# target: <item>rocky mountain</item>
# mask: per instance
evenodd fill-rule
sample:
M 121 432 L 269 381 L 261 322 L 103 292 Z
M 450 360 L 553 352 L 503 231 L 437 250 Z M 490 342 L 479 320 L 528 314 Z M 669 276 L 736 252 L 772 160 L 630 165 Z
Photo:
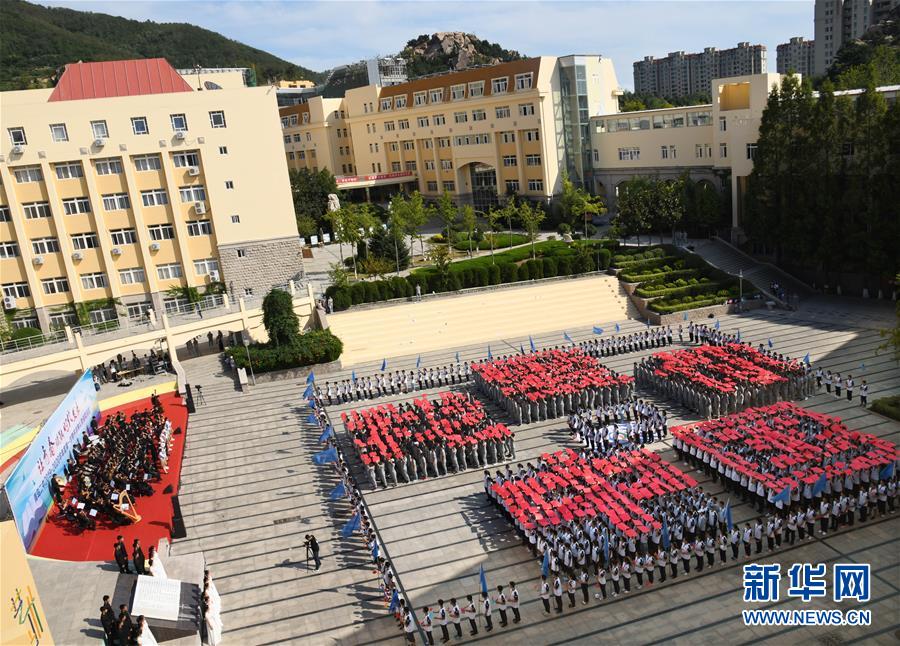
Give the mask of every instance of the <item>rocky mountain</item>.
M 400 54 L 407 62 L 407 70 L 410 78 L 440 72 L 461 70 L 474 66 L 517 60 L 525 57 L 517 51 L 504 49 L 500 45 L 483 40 L 474 35 L 461 32 L 438 32 L 430 35 L 425 34 L 409 41 Z

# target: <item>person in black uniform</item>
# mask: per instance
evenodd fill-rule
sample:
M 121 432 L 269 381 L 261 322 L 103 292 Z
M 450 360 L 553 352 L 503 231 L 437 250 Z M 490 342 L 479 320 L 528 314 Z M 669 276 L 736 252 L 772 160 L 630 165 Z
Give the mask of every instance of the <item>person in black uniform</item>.
M 117 621 L 111 607 L 105 604 L 100 607 L 100 619 L 104 632 L 107 645 L 112 646 L 115 642 L 117 630 Z
M 117 623 L 117 634 L 120 644 L 127 644 L 133 626 L 130 614 L 125 604 L 121 604 L 119 608 L 120 613 Z
M 132 556 L 136 572 L 140 575 L 146 575 L 145 562 L 145 556 L 140 545 L 139 539 L 135 539 L 133 543 Z
M 116 542 L 114 544 L 114 551 L 115 559 L 121 573 L 130 573 L 127 548 L 123 540 L 123 536 L 119 535 Z

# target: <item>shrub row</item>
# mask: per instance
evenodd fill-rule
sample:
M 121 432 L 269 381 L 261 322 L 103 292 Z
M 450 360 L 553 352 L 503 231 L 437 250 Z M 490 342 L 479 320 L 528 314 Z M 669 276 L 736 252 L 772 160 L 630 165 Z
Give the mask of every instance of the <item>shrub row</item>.
M 649 304 L 650 309 L 661 314 L 665 314 L 670 313 L 714 305 L 723 304 L 729 300 L 738 298 L 738 290 L 737 286 L 733 286 L 729 289 L 720 289 L 714 292 L 708 291 L 702 291 L 696 294 L 680 297 L 669 297 L 653 301 Z
M 636 295 L 645 298 L 673 298 L 681 296 L 693 295 L 715 291 L 720 288 L 728 288 L 733 284 L 729 281 L 721 282 L 714 281 L 707 277 L 703 277 L 700 282 L 691 285 L 675 287 L 658 290 L 648 290 L 644 289 L 643 284 L 635 291 Z
M 528 241 L 528 237 L 521 234 L 498 233 L 494 235 L 494 249 L 503 249 L 524 244 Z M 488 237 L 491 234 L 485 234 L 485 237 L 479 241 L 473 239 L 472 250 L 491 250 L 491 243 Z M 453 244 L 453 248 L 460 251 L 469 251 L 469 242 L 464 234 Z
M 619 251 L 612 257 L 612 267 L 622 267 L 628 264 L 656 258 L 661 258 L 667 255 L 667 250 L 663 247 L 653 247 L 648 249 L 639 247 Z
M 637 283 L 656 282 L 662 280 L 669 280 L 677 278 L 682 278 L 699 277 L 703 272 L 695 268 L 685 268 L 679 265 L 671 266 L 667 269 L 661 268 L 643 273 L 620 272 L 618 276 L 623 282 Z
M 248 347 L 228 347 L 225 354 L 232 357 L 237 367 L 248 368 L 247 350 L 249 350 L 253 372 L 260 373 L 328 362 L 337 360 L 343 349 L 342 341 L 328 330 L 312 330 L 297 337 L 292 344 L 276 346 L 268 344 L 253 344 Z

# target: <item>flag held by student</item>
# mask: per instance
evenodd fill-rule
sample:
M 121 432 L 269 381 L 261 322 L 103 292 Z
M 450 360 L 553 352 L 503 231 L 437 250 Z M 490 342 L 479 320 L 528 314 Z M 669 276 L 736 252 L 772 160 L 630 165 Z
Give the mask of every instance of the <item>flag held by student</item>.
M 488 594 L 488 588 L 486 580 L 485 572 L 483 566 L 481 564 L 479 575 L 480 584 L 482 593 Z
M 336 448 L 332 447 L 321 452 L 313 454 L 312 458 L 314 463 L 318 465 L 321 465 L 332 462 L 336 462 L 338 459 Z
M 320 435 L 319 440 L 320 443 L 324 442 L 328 439 L 334 435 L 333 429 L 331 425 L 327 424 L 323 433 Z
M 341 534 L 343 538 L 348 538 L 359 528 L 360 524 L 360 515 L 357 511 L 350 520 L 345 525 L 341 530 Z
M 543 576 L 549 576 L 550 568 L 550 564 L 549 549 L 545 549 L 543 558 L 541 571 Z
M 594 326 L 593 329 L 593 333 L 597 335 L 602 335 L 604 331 L 602 327 Z
M 345 483 L 341 482 L 330 492 L 329 496 L 330 500 L 337 500 L 344 497 L 346 494 Z

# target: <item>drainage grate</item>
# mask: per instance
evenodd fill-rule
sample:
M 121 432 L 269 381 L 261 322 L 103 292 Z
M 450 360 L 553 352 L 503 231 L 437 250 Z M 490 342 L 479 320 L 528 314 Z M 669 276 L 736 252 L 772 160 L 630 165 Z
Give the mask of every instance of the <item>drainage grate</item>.
M 280 519 L 273 520 L 273 525 L 278 525 L 301 520 L 303 516 L 297 516 Z

